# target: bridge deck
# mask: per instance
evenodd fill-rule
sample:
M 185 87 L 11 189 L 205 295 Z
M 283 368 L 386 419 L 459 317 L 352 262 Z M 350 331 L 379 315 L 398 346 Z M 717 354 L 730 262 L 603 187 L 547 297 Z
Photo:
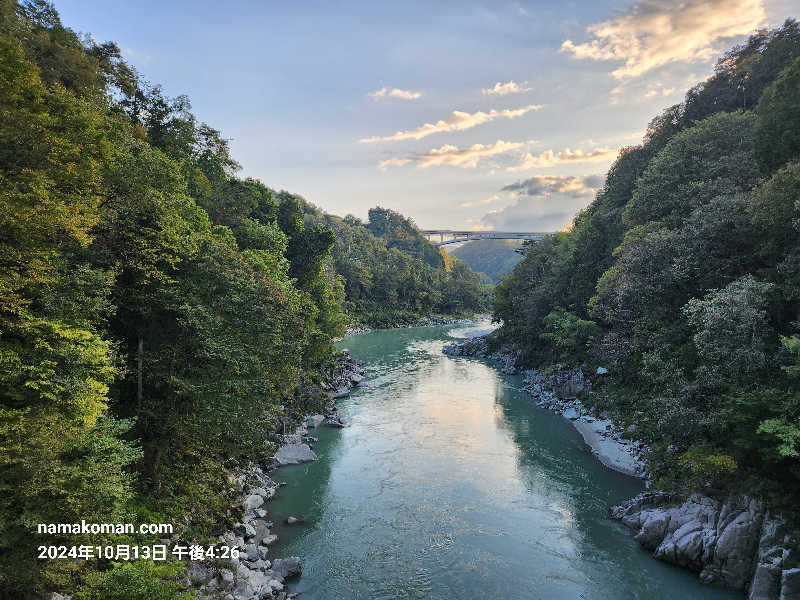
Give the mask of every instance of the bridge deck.
M 439 236 L 441 240 L 433 245 L 439 246 L 456 243 L 486 239 L 511 239 L 534 240 L 542 240 L 545 236 L 553 234 L 550 232 L 508 232 L 489 230 L 420 230 L 427 237 L 429 241 L 432 236 Z

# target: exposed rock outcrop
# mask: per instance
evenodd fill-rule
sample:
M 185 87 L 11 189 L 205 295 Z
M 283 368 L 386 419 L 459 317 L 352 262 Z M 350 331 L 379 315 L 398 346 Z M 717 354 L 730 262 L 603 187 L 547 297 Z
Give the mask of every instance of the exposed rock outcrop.
M 234 525 L 232 529 L 223 533 L 218 539 L 220 545 L 238 550 L 239 555 L 230 559 L 230 568 L 213 561 L 192 561 L 188 563 L 186 574 L 186 586 L 196 586 L 197 598 L 225 598 L 236 600 L 269 599 L 284 600 L 289 596 L 283 587 L 286 578 L 297 574 L 301 571 L 300 559 L 296 557 L 271 562 L 268 558 L 270 545 L 274 544 L 278 537 L 269 531 L 273 524 L 266 520 L 268 513 L 262 506 L 276 495 L 279 484 L 270 478 L 262 468 L 255 464 L 233 475 L 233 482 L 242 493 L 240 503 L 244 511 L 242 522 Z
M 611 516 L 637 532 L 634 538 L 645 548 L 652 551 L 655 558 L 698 572 L 703 582 L 745 591 L 749 600 L 786 600 L 800 598 L 800 555 L 797 550 L 798 540 L 781 517 L 770 514 L 757 500 L 744 496 L 716 500 L 696 493 L 681 502 L 664 493 L 646 493 L 611 509 Z
M 475 337 L 462 342 L 457 342 L 446 345 L 443 349 L 443 353 L 450 356 L 459 357 L 471 357 L 484 359 L 500 363 L 500 370 L 506 374 L 516 374 L 518 371 L 517 366 L 521 353 L 509 346 L 496 351 L 490 351 L 485 337 Z
M 289 443 L 281 445 L 275 455 L 276 462 L 281 466 L 293 464 L 298 464 L 312 461 L 317 459 L 316 455 L 307 443 Z

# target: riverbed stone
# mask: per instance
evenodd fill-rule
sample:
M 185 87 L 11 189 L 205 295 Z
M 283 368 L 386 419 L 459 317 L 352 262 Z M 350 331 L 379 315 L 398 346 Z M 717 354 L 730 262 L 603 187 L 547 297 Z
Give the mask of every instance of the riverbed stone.
M 245 549 L 246 554 L 249 561 L 253 562 L 259 559 L 258 547 L 254 544 L 248 544 Z
M 222 581 L 226 584 L 233 584 L 234 576 L 233 572 L 230 569 L 224 568 L 219 570 L 219 574 Z
M 562 414 L 565 418 L 572 420 L 578 419 L 580 417 L 580 413 L 574 408 L 570 407 L 565 410 Z
M 245 511 L 252 510 L 258 508 L 265 503 L 265 498 L 257 494 L 249 494 L 245 499 L 243 503 L 243 507 Z
M 773 565 L 759 564 L 755 571 L 748 595 L 748 600 L 773 600 L 779 597 L 781 585 L 781 569 Z
M 317 456 L 306 443 L 293 443 L 281 446 L 275 456 L 276 461 L 281 465 L 299 464 L 316 460 Z
M 300 575 L 302 571 L 302 566 L 301 559 L 298 557 L 294 556 L 274 561 L 272 565 L 272 571 L 284 579 Z
M 306 418 L 306 427 L 316 428 L 320 426 L 325 419 L 324 415 L 318 414 L 314 414 L 316 415 L 311 415 Z

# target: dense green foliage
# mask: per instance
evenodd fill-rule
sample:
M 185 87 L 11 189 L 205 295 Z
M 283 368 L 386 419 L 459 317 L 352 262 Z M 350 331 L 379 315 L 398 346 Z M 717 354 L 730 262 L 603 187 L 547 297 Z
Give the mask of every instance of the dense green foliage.
M 448 253 L 467 263 L 473 271 L 487 275 L 494 284 L 499 283 L 513 268 L 522 258 L 521 254 L 517 251 L 520 247 L 520 242 L 513 240 L 505 240 L 488 239 L 471 241 L 457 247 Z
M 141 563 L 114 566 L 105 561 L 37 561 L 37 544 L 94 545 L 148 540 L 105 535 L 60 537 L 36 534 L 37 523 L 173 523 L 186 539 L 204 540 L 234 518 L 226 469 L 243 460 L 256 460 L 271 453 L 270 439 L 283 419 L 319 409 L 320 398 L 296 392 L 300 383 L 316 381 L 334 354 L 333 339 L 344 333 L 349 311 L 359 320 L 374 307 L 422 314 L 476 309 L 485 298 L 474 274 L 461 263 L 449 264 L 407 219 L 377 208 L 371 229 L 322 214 L 298 197 L 234 175 L 238 168 L 221 133 L 195 119 L 187 97 L 167 98 L 159 87 L 146 84 L 122 59 L 116 44 L 81 40 L 46 2 L 0 0 L 0 590 L 9 598 L 37 597 L 48 589 L 75 593 L 77 598 L 176 598 L 175 571 Z
M 334 270 L 343 277 L 347 310 L 356 320 L 371 326 L 390 326 L 414 321 L 427 314 L 453 314 L 470 313 L 486 309 L 488 305 L 489 286 L 466 263 L 448 255 L 428 242 L 410 219 L 386 209 L 376 208 L 369 210 L 370 221 L 365 224 L 351 215 L 341 218 L 325 214 L 306 203 L 304 210 L 306 221 L 310 224 L 326 227 L 334 232 L 336 241 L 333 251 Z
M 714 75 L 688 92 L 684 103 L 671 107 L 651 123 L 643 145 L 622 150 L 596 199 L 576 219 L 571 230 L 528 245 L 511 276 L 496 287 L 494 316 L 503 322 L 497 342 L 512 342 L 523 350 L 525 362 L 533 367 L 553 363 L 607 367 L 611 374 L 599 382 L 595 402 L 626 425 L 637 424 L 637 435 L 652 446 L 651 467 L 661 486 L 672 489 L 733 490 L 759 494 L 780 506 L 796 506 L 800 496 L 800 216 L 800 33 L 797 22 L 788 20 L 779 30 L 759 33 L 721 58 Z

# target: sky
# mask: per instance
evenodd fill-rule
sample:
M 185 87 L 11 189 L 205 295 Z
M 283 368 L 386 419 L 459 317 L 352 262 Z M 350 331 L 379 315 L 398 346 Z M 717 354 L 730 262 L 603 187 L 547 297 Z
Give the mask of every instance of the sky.
M 640 143 L 649 121 L 666 107 L 681 101 L 687 89 L 710 75 L 717 57 L 757 28 L 778 26 L 788 17 L 800 17 L 796 0 L 492 1 L 383 2 L 167 1 L 54 0 L 65 25 L 101 41 L 114 40 L 145 81 L 162 85 L 167 96 L 188 95 L 197 118 L 222 132 L 242 168 L 239 176 L 258 178 L 268 186 L 297 193 L 329 213 L 366 218 L 368 209 L 379 205 L 411 216 L 421 228 L 550 231 L 562 229 L 591 201 L 620 148 Z

